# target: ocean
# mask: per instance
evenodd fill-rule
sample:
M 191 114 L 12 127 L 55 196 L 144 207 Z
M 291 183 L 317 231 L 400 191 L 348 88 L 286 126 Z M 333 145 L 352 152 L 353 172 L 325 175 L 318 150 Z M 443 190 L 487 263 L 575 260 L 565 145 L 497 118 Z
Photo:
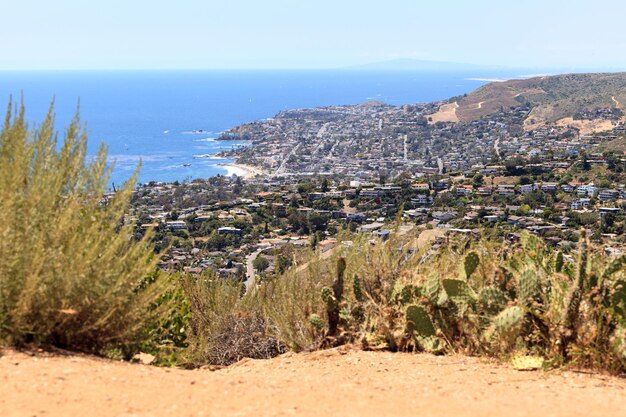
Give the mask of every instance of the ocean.
M 221 132 L 240 124 L 269 118 L 282 110 L 344 104 L 356 104 L 376 99 L 393 105 L 429 102 L 467 93 L 487 82 L 470 78 L 513 77 L 515 73 L 465 73 L 334 71 L 64 71 L 49 72 L 0 72 L 0 103 L 5 109 L 11 94 L 16 102 L 23 96 L 27 118 L 31 124 L 42 121 L 54 96 L 57 127 L 61 133 L 74 115 L 80 98 L 80 114 L 89 135 L 89 153 L 94 154 L 103 141 L 108 147 L 110 162 L 115 165 L 110 183 L 120 184 L 127 180 L 142 160 L 139 182 L 187 180 L 231 173 L 222 165 L 233 161 L 209 156 L 221 151 L 247 145 L 246 143 L 213 141 Z

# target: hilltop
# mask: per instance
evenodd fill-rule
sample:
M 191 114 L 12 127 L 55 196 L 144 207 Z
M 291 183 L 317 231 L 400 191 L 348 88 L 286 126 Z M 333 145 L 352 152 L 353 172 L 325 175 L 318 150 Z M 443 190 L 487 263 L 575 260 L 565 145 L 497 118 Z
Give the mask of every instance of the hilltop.
M 623 397 L 626 384 L 622 379 L 595 374 L 570 372 L 517 372 L 509 367 L 459 355 L 438 356 L 335 349 L 303 354 L 288 354 L 269 360 L 245 360 L 235 365 L 215 371 L 209 369 L 187 370 L 138 365 L 78 355 L 53 356 L 41 354 L 34 356 L 11 352 L 0 358 L 0 379 L 6 388 L 0 392 L 0 416 L 83 416 L 88 408 L 90 416 L 201 416 L 226 415 L 249 416 L 312 416 L 331 415 L 354 416 L 435 416 L 446 415 L 517 416 L 540 415 L 564 416 L 583 415 L 588 417 L 622 415 L 626 412 Z
M 626 100 L 626 73 L 597 73 L 595 74 L 569 74 L 490 83 L 460 98 L 453 99 L 446 105 L 442 105 L 435 119 L 443 121 L 472 121 L 490 116 L 504 109 L 526 106 L 532 108 L 524 122 L 524 130 L 530 130 L 552 124 L 559 126 L 567 126 L 577 128 L 582 134 L 610 130 L 618 123 L 625 120 L 622 107 Z

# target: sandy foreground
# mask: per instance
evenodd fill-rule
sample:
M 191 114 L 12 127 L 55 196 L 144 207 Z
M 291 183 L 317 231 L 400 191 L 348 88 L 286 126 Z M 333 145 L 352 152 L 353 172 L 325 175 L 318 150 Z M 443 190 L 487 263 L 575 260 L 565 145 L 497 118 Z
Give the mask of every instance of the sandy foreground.
M 603 375 L 579 372 L 518 372 L 505 365 L 490 363 L 478 358 L 366 352 L 342 349 L 302 354 L 287 354 L 272 360 L 246 360 L 230 367 L 215 371 L 204 369 L 190 371 L 125 363 L 77 355 L 66 356 L 39 354 L 33 356 L 7 350 L 0 360 L 0 416 L 234 416 L 564 416 L 626 416 L 626 380 Z

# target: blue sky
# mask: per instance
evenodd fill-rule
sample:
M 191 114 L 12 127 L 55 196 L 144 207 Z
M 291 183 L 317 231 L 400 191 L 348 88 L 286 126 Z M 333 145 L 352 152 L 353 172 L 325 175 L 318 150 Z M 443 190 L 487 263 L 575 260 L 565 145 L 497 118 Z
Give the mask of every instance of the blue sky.
M 0 0 L 0 69 L 115 69 L 176 68 L 247 69 L 270 68 L 334 68 L 400 58 L 410 58 L 520 67 L 538 67 L 626 69 L 626 37 L 623 32 L 626 2 L 617 0 L 529 0 L 512 2 L 505 0 L 384 0 L 267 0 L 263 1 L 225 0 L 167 0 L 94 0 L 18 1 Z

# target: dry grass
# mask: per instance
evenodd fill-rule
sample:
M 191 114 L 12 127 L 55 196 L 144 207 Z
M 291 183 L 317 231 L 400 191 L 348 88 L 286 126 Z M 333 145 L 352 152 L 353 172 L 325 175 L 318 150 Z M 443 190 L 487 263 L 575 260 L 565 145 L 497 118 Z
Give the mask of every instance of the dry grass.
M 271 325 L 262 313 L 262 307 L 249 297 L 241 298 L 242 286 L 237 283 L 216 278 L 214 274 L 207 273 L 200 277 L 187 276 L 183 281 L 183 287 L 190 304 L 192 314 L 187 335 L 188 347 L 184 355 L 184 361 L 189 365 L 213 364 L 218 365 L 229 365 L 244 358 L 265 359 L 276 356 L 286 350 L 284 345 L 271 335 Z

